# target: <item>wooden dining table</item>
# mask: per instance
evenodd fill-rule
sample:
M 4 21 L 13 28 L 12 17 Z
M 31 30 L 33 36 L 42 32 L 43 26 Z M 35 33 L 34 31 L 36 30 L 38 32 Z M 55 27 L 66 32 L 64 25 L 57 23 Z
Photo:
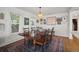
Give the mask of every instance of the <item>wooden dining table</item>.
M 44 37 L 44 32 L 40 32 L 36 33 L 37 34 L 33 37 L 32 35 L 31 37 L 31 33 L 28 35 L 23 33 L 19 33 L 19 35 L 24 37 L 24 44 L 25 44 L 27 40 L 32 40 L 33 41 L 33 45 L 42 45 L 47 43 L 48 42 L 44 39 L 43 35 Z

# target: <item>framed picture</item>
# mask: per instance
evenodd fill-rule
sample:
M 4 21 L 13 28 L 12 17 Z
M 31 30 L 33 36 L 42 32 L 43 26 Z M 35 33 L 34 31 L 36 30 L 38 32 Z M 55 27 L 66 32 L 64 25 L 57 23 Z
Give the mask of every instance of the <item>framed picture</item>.
M 0 19 L 4 19 L 4 13 L 0 13 Z
M 62 21 L 62 17 L 58 18 L 57 19 L 57 24 L 61 24 Z
M 31 25 L 34 25 L 34 21 L 32 19 L 31 21 Z
M 55 16 L 51 17 L 47 17 L 48 26 L 49 25 L 56 25 L 57 20 Z
M 29 18 L 24 18 L 24 25 L 29 25 Z
M 36 23 L 39 23 L 39 20 L 37 18 Z
M 44 24 L 47 24 L 47 22 L 45 18 L 44 20 Z

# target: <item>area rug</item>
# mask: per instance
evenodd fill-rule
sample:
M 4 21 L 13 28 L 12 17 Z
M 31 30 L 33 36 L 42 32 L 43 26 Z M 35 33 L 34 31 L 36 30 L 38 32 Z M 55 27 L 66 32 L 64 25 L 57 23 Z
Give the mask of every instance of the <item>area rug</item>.
M 52 39 L 52 41 L 45 45 L 43 46 L 45 47 L 38 46 L 34 47 L 30 42 L 29 47 L 28 47 L 27 43 L 25 46 L 24 44 L 22 45 L 17 46 L 13 48 L 11 48 L 11 47 L 7 49 L 9 53 L 10 52 L 63 52 L 64 50 L 64 45 L 63 41 L 65 40 L 62 39 Z M 28 41 L 28 43 L 29 43 L 29 42 Z
M 29 47 L 23 45 L 19 46 L 17 46 L 16 51 L 25 52 L 64 52 L 64 44 L 62 39 L 53 39 L 51 42 L 43 47 L 39 46 L 36 46 L 35 49 L 33 45 L 29 45 Z
M 60 39 L 53 39 L 50 45 L 49 46 L 48 51 L 51 52 L 63 52 L 64 50 L 64 40 Z

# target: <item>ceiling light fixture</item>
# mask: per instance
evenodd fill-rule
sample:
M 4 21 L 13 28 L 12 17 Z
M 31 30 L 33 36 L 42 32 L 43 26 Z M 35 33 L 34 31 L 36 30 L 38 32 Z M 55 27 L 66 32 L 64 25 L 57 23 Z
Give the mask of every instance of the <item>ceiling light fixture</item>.
M 38 15 L 38 19 L 43 19 L 44 15 L 43 17 L 42 9 L 41 8 L 43 7 L 39 7 L 39 11 L 37 17 Z

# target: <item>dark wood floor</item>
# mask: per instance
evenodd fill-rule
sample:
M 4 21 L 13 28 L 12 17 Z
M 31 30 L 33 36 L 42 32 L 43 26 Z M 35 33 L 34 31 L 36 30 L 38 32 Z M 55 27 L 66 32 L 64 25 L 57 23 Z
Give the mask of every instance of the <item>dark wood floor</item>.
M 24 44 L 24 39 L 21 39 L 21 40 L 14 42 L 5 46 L 1 47 L 0 48 L 0 52 L 7 52 L 7 49 L 10 48 L 15 48 L 17 46 Z
M 2 52 L 7 52 L 9 48 L 10 49 L 13 49 L 20 45 L 24 45 L 24 39 L 22 39 L 20 40 L 15 42 L 5 46 L 1 47 L 0 50 Z M 65 37 L 53 36 L 53 39 L 57 40 L 56 41 L 60 40 L 65 39 Z M 21 50 L 16 49 L 16 52 L 20 52 Z

